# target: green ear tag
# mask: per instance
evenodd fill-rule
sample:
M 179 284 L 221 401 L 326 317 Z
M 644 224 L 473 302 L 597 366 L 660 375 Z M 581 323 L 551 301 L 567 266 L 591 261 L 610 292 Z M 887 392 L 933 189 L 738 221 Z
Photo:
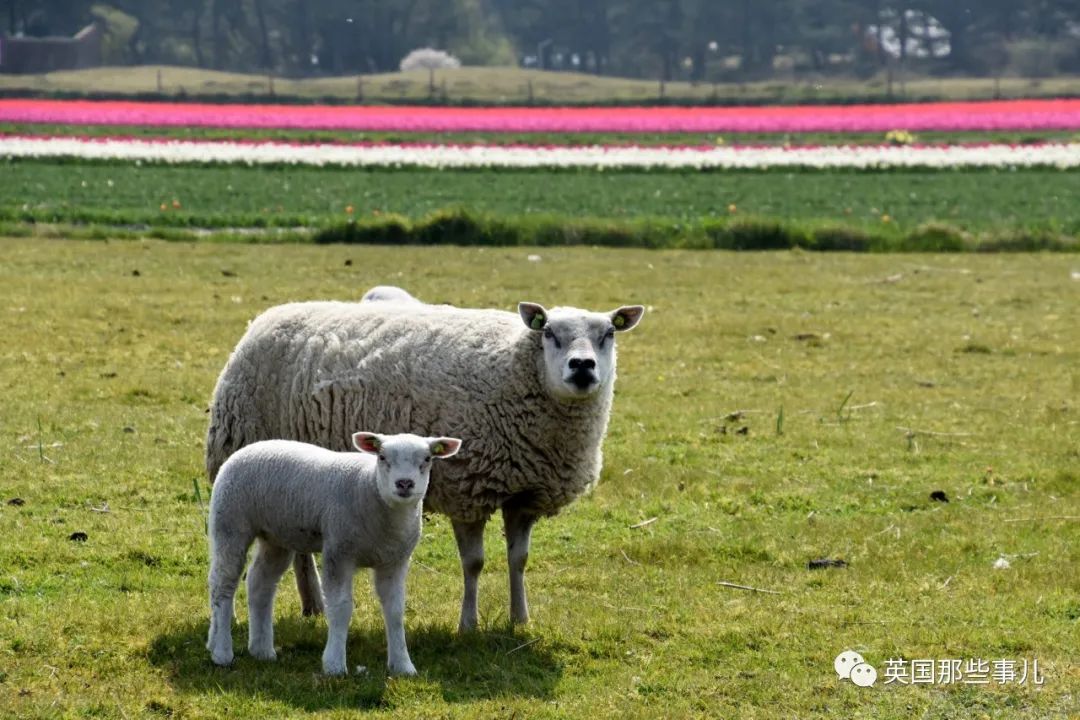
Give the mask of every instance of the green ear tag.
M 546 321 L 545 317 L 541 314 L 537 314 L 533 316 L 530 325 L 530 327 L 535 330 L 539 330 L 543 328 Z
M 624 327 L 626 324 L 626 318 L 620 314 L 615 317 L 612 322 L 615 327 L 620 328 Z
M 445 451 L 444 445 L 441 443 L 436 443 L 432 448 L 433 454 L 438 455 L 442 455 Z

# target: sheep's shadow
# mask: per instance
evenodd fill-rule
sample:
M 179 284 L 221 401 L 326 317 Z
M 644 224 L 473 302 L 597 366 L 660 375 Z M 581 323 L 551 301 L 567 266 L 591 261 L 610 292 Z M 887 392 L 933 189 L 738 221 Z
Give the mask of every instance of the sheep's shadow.
M 330 679 L 319 672 L 326 631 L 324 621 L 298 617 L 283 617 L 275 620 L 275 642 L 279 658 L 273 662 L 257 661 L 246 653 L 247 624 L 233 625 L 236 658 L 231 668 L 214 667 L 205 648 L 209 621 L 193 622 L 156 637 L 148 650 L 150 663 L 164 670 L 171 684 L 181 692 L 269 697 L 307 711 L 340 708 L 385 708 L 389 683 L 419 683 L 421 695 L 423 686 L 436 686 L 445 702 L 461 702 L 507 695 L 551 699 L 564 669 L 556 654 L 559 648 L 546 640 L 504 627 L 460 635 L 446 626 L 406 627 L 410 654 L 420 673 L 419 678 L 388 679 L 385 669 L 385 638 L 382 625 L 350 628 L 348 655 L 350 676 Z M 366 666 L 366 672 L 355 673 L 356 666 Z

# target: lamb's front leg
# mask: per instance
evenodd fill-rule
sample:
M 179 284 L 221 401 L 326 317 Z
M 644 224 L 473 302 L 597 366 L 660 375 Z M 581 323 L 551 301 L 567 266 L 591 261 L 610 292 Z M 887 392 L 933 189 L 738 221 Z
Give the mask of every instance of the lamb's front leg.
M 534 514 L 525 511 L 509 503 L 502 508 L 505 530 L 509 571 L 510 601 L 510 616 L 513 624 L 524 624 L 530 621 L 524 579 L 524 573 L 528 558 L 531 540 L 531 532 L 537 518 Z
M 453 528 L 463 571 L 464 589 L 459 624 L 459 632 L 465 632 L 476 628 L 478 617 L 477 600 L 479 576 L 484 566 L 484 528 L 486 524 L 486 518 L 473 522 L 452 521 Z
M 373 569 L 375 588 L 381 604 L 386 632 L 388 657 L 387 666 L 390 674 L 399 675 L 416 675 L 417 671 L 410 658 L 407 648 L 404 629 L 405 583 L 409 562 L 407 558 L 398 565 Z
M 346 648 L 349 625 L 353 609 L 352 585 L 355 565 L 352 559 L 341 556 L 329 549 L 324 549 L 323 560 L 323 588 L 325 599 L 325 610 L 328 626 L 328 636 L 322 659 L 324 673 L 328 675 L 343 675 L 347 673 Z

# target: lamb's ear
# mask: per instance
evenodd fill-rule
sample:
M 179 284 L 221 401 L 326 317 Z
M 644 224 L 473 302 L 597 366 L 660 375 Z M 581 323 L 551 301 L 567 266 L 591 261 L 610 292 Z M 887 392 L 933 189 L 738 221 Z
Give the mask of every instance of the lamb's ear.
M 459 451 L 462 441 L 459 439 L 448 437 L 440 437 L 438 438 L 429 438 L 429 445 L 432 456 L 440 458 L 447 458 L 453 456 Z
M 617 331 L 627 331 L 632 329 L 639 323 L 645 312 L 645 308 L 639 304 L 632 306 L 624 306 L 612 311 L 609 315 L 612 323 Z
M 377 433 L 363 432 L 357 432 L 352 436 L 352 440 L 355 447 L 362 452 L 376 454 L 380 451 L 382 444 L 382 439 Z
M 547 312 L 543 306 L 537 303 L 525 302 L 520 302 L 518 306 L 518 310 L 521 317 L 526 326 L 535 331 L 542 330 L 547 322 Z

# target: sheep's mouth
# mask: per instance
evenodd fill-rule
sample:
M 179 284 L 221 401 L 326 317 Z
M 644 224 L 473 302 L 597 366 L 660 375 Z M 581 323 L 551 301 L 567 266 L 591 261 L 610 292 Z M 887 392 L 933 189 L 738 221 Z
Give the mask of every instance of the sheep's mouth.
M 577 394 L 588 394 L 599 385 L 599 381 L 595 374 L 590 370 L 578 370 L 571 374 L 566 380 L 567 384 L 571 386 Z

